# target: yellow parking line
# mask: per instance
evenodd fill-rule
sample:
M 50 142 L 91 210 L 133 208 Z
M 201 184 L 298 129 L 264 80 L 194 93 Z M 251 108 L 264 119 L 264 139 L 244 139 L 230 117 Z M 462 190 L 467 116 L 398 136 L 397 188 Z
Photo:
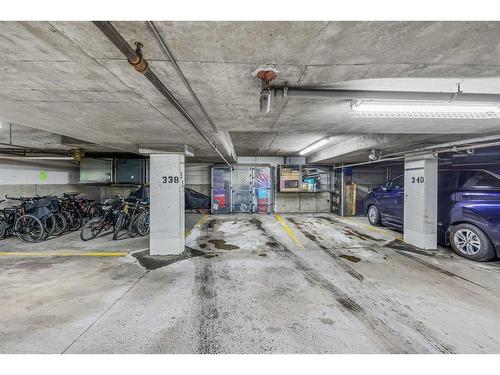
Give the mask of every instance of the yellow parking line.
M 82 253 L 76 252 L 0 252 L 0 256 L 9 256 L 32 257 L 56 257 L 54 256 L 65 257 L 79 256 L 88 257 L 121 257 L 129 255 L 125 252 L 80 252 Z
M 209 215 L 208 214 L 204 214 L 195 224 L 192 229 L 190 229 L 187 231 L 185 231 L 185 237 L 188 238 L 194 228 L 204 223 L 207 219 Z
M 27 257 L 123 257 L 129 254 L 126 252 L 107 252 L 101 251 L 79 252 L 66 251 L 34 252 L 9 252 L 1 251 L 0 256 Z M 208 214 L 204 214 L 196 223 L 193 228 L 202 224 L 208 219 Z M 187 237 L 191 234 L 191 230 L 185 231 L 185 236 Z
M 282 216 L 278 214 L 275 214 L 276 219 L 279 221 L 284 228 L 285 231 L 301 249 L 304 249 L 304 245 L 302 243 L 295 234 L 291 228 L 287 224 Z

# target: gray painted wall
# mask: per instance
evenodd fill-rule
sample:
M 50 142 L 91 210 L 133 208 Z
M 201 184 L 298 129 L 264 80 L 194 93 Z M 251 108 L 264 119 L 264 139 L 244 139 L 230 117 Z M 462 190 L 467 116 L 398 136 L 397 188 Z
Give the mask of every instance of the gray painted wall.
M 44 185 L 74 184 L 79 182 L 79 167 L 70 161 L 28 161 L 8 160 L 0 158 L 0 185 L 31 185 L 35 184 Z

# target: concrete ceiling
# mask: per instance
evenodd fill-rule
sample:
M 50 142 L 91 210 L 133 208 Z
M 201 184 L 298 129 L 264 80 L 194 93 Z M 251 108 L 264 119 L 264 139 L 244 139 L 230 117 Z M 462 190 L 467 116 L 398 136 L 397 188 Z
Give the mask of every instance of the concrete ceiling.
M 131 45 L 137 40 L 144 44 L 143 52 L 153 70 L 210 136 L 215 137 L 216 130 L 229 130 L 238 155 L 295 155 L 304 147 L 325 136 L 335 136 L 327 147 L 330 151 L 312 155 L 310 160 L 327 162 L 365 160 L 368 148 L 374 145 L 387 151 L 412 145 L 453 139 L 498 131 L 498 120 L 427 120 L 363 119 L 350 117 L 347 103 L 323 99 L 274 99 L 271 112 L 265 115 L 259 111 L 258 98 L 261 83 L 250 74 L 261 66 L 271 66 L 281 71 L 276 84 L 382 90 L 455 91 L 459 82 L 464 92 L 500 93 L 500 22 L 155 22 L 187 79 L 215 124 L 215 130 L 208 122 L 144 22 L 114 22 L 113 24 Z M 144 77 L 133 70 L 119 50 L 90 22 L 0 22 L 0 46 L 3 62 L 0 72 L 0 120 L 96 144 L 104 150 L 136 151 L 139 144 L 156 143 L 182 143 L 193 147 L 197 160 L 216 160 L 216 154 L 186 121 Z

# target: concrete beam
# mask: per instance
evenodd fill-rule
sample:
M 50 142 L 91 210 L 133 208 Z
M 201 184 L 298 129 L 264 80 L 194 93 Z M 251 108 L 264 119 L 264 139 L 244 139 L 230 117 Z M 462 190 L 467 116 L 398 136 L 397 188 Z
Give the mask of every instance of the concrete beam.
M 362 135 L 353 137 L 341 142 L 322 149 L 306 157 L 306 163 L 318 163 L 341 156 L 365 150 L 369 150 L 375 148 L 381 148 L 386 145 L 391 144 L 396 140 L 408 139 L 406 136 L 384 135 Z
M 187 145 L 181 144 L 145 144 L 143 145 L 139 145 L 138 151 L 139 153 L 148 155 L 155 154 L 179 154 L 190 157 L 194 157 L 194 150 Z
M 220 142 L 230 157 L 231 161 L 234 162 L 237 160 L 237 156 L 231 136 L 229 131 L 225 130 L 223 131 L 217 131 L 217 137 Z

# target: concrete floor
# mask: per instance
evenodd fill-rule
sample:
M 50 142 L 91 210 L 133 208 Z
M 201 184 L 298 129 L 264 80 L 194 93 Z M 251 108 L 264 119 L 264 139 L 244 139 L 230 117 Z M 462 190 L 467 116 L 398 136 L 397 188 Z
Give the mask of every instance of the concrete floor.
M 235 215 L 205 216 L 188 234 L 187 245 L 206 254 L 151 271 L 144 270 L 132 256 L 95 257 L 91 256 L 55 256 L 57 251 L 135 251 L 147 246 L 147 239 L 125 239 L 113 242 L 108 238 L 83 244 L 73 240 L 72 235 L 41 244 L 37 251 L 47 251 L 47 256 L 0 256 L 0 352 L 7 353 L 500 353 L 500 262 L 474 263 L 452 255 L 448 249 L 441 249 L 434 255 L 415 254 L 404 249 L 394 239 L 401 235 L 386 229 L 369 227 L 364 218 L 342 219 L 332 215 Z M 14 240 L 0 242 L 1 252 L 32 251 Z M 187 215 L 187 230 L 199 219 L 200 215 Z

